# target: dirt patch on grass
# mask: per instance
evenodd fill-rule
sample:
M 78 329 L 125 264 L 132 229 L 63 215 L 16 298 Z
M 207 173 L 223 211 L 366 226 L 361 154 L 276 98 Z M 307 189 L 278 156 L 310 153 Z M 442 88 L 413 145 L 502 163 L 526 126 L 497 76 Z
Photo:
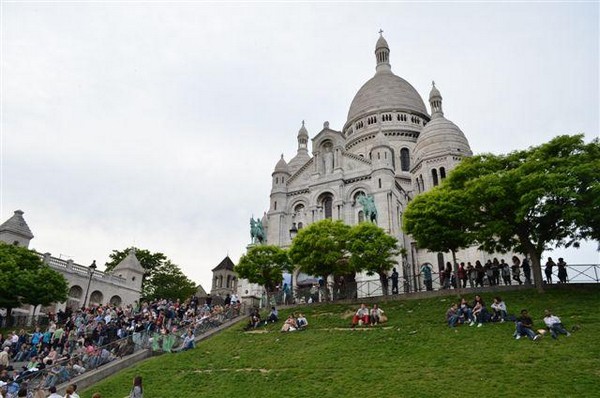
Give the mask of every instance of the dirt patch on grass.
M 264 374 L 272 372 L 271 371 L 271 370 L 263 368 L 244 368 L 236 369 L 228 368 L 224 368 L 222 369 L 214 369 L 196 370 L 195 373 L 202 373 L 223 372 L 256 372 Z
M 267 330 L 261 329 L 263 330 L 255 330 L 247 331 L 244 333 L 251 334 L 260 334 L 269 333 L 269 331 Z

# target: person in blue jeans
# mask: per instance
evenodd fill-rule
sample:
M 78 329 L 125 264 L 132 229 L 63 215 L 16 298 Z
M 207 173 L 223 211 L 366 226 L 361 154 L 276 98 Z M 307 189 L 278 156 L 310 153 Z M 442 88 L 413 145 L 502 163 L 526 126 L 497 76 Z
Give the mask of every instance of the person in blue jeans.
M 559 317 L 552 314 L 550 310 L 545 310 L 544 318 L 544 322 L 550 332 L 553 339 L 557 339 L 558 334 L 562 334 L 568 337 L 571 335 L 564 327 Z
M 526 336 L 535 341 L 542 337 L 534 331 L 533 326 L 533 322 L 526 309 L 521 310 L 521 317 L 517 318 L 516 325 L 516 329 L 514 335 L 517 340 L 521 338 L 522 336 Z
M 458 305 L 455 303 L 453 303 L 446 313 L 446 320 L 448 324 L 448 326 L 454 328 L 457 324 L 459 322 Z

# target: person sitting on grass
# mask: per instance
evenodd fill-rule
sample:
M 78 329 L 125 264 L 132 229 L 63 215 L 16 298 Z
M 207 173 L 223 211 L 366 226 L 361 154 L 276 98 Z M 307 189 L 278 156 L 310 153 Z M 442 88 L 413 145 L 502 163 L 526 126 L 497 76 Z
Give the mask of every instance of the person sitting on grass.
M 544 315 L 544 322 L 550 332 L 553 339 L 557 339 L 558 334 L 563 334 L 568 337 L 571 335 L 564 327 L 559 317 L 552 314 L 550 310 L 545 310 Z
M 458 308 L 458 315 L 463 321 L 464 322 L 469 322 L 469 326 L 473 326 L 475 323 L 475 319 L 473 315 L 472 309 L 465 298 L 462 298 L 460 304 Z
M 460 322 L 460 318 L 458 312 L 458 306 L 456 303 L 452 303 L 451 307 L 447 310 L 446 315 L 446 321 L 449 327 L 453 328 Z
M 359 309 L 358 309 L 353 317 L 352 322 L 352 327 L 354 328 L 357 324 L 361 325 L 365 325 L 369 323 L 369 310 L 364 303 L 362 303 Z
M 484 302 L 480 295 L 476 295 L 473 304 L 473 311 L 472 309 L 473 316 L 477 324 L 477 327 L 482 327 L 484 322 L 486 321 L 489 314 L 486 307 Z
M 491 305 L 492 310 L 493 308 L 494 314 L 492 317 L 492 321 L 497 322 L 505 322 L 505 321 L 507 314 L 507 310 L 505 302 L 498 296 L 497 296 L 493 298 L 495 299 Z
M 284 323 L 281 329 L 281 332 L 290 332 L 295 331 L 299 328 L 298 327 L 296 320 L 293 315 L 294 314 L 290 314 Z
M 533 320 L 529 315 L 527 310 L 523 309 L 521 312 L 521 316 L 517 319 L 516 325 L 516 329 L 514 335 L 515 339 L 519 340 L 522 336 L 526 336 L 535 341 L 541 338 L 541 335 L 536 333 L 533 328 Z
M 373 308 L 370 310 L 369 321 L 369 322 L 371 326 L 377 325 L 380 321 L 381 315 L 382 315 L 384 311 L 379 308 L 377 304 L 374 304 Z
M 296 319 L 297 323 L 297 327 L 300 329 L 303 329 L 307 327 L 308 326 L 308 322 L 305 316 L 301 313 L 299 313 L 297 318 Z
M 271 307 L 271 311 L 265 323 L 269 323 L 270 322 L 274 323 L 279 321 L 277 308 L 276 310 L 275 306 Z
M 195 348 L 195 337 L 193 333 L 193 330 L 190 328 L 187 333 L 184 339 L 182 349 L 183 351 Z

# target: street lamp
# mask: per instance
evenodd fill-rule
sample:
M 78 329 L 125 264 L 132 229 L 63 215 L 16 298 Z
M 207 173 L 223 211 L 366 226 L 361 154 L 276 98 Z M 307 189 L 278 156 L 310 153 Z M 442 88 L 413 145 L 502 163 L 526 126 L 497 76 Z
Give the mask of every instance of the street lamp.
M 90 287 L 94 272 L 96 269 L 97 268 L 95 259 L 93 262 L 88 268 L 89 268 L 89 278 L 88 282 L 85 296 L 82 307 L 85 308 L 88 297 L 88 295 Z
M 296 226 L 296 223 L 293 223 L 292 226 L 289 231 L 290 237 L 292 241 L 296 236 L 298 232 L 298 230 Z

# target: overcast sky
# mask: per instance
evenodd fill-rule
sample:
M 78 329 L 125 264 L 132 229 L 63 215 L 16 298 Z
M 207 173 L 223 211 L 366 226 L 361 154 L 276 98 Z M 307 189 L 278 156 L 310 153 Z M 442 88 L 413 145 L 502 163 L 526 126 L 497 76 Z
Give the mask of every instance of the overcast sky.
M 248 219 L 268 210 L 271 174 L 282 152 L 288 161 L 296 153 L 296 135 L 303 119 L 312 138 L 327 120 L 335 130 L 341 130 L 354 94 L 375 72 L 374 48 L 380 27 L 391 48 L 390 59 L 393 72 L 409 81 L 426 101 L 433 79 L 443 95 L 445 115 L 464 131 L 474 152 L 502 153 L 544 143 L 559 134 L 585 133 L 587 141 L 599 135 L 599 3 L 392 3 L 316 3 L 68 2 L 6 2 L 2 3 L 1 28 L 1 156 L 0 223 L 20 208 L 35 237 L 30 247 L 86 265 L 94 260 L 103 265 L 113 249 L 123 249 L 132 245 L 164 253 L 195 281 L 210 290 L 211 270 L 228 254 L 236 263 L 250 240 Z M 594 243 L 564 256 L 568 264 L 599 262 Z

